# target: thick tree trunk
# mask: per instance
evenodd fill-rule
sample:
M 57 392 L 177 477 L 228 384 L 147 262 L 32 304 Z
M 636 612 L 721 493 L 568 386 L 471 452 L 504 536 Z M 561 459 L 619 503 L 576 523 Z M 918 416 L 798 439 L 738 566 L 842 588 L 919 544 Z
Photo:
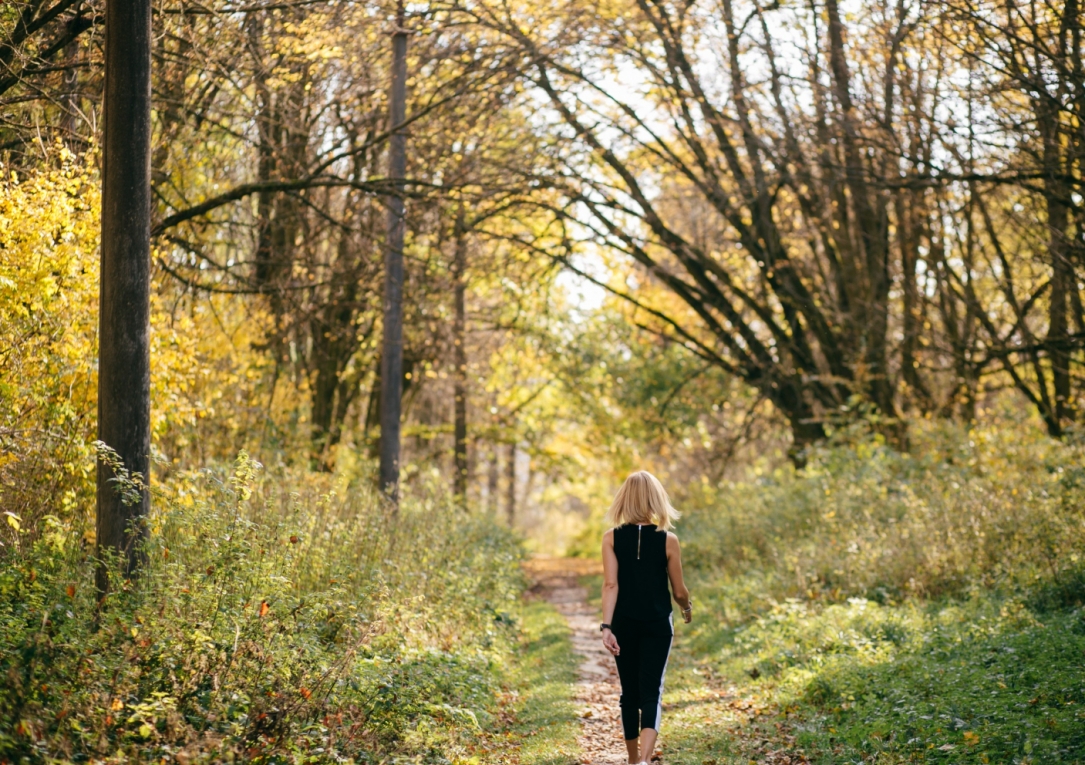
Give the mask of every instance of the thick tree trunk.
M 931 397 L 919 372 L 919 361 L 918 356 L 920 329 L 923 312 L 917 279 L 917 268 L 919 261 L 919 228 L 916 224 L 915 196 L 908 192 L 901 191 L 896 194 L 897 221 L 901 263 L 902 305 L 901 375 L 906 387 L 905 403 L 916 405 L 924 414 L 931 408 Z
M 1053 409 L 1046 418 L 1050 434 L 1057 437 L 1063 434 L 1066 424 L 1074 418 L 1071 396 L 1069 318 L 1069 293 L 1075 288 L 1070 257 L 1070 242 L 1068 234 L 1070 190 L 1063 178 L 1063 134 L 1059 124 L 1059 114 L 1042 105 L 1037 111 L 1043 123 L 1045 184 L 1044 189 L 1048 229 L 1048 250 L 1051 272 L 1047 341 L 1054 397 Z
M 454 387 L 454 495 L 458 506 L 463 510 L 467 509 L 468 455 L 467 450 L 467 400 L 466 315 L 465 301 L 466 285 L 466 258 L 467 242 L 464 227 L 464 212 L 461 205 L 457 218 L 455 249 L 453 266 L 454 290 L 454 324 L 453 329 Z
M 844 31 L 837 0 L 826 0 L 826 13 L 828 20 L 829 54 L 833 85 L 842 124 L 846 175 L 862 249 L 866 298 L 861 307 L 864 315 L 862 326 L 867 395 L 885 416 L 894 421 L 897 417 L 893 388 L 889 376 L 887 346 L 890 279 L 889 270 L 888 221 L 885 202 L 867 183 L 868 170 L 864 163 L 862 140 L 856 125 L 858 119 L 852 100 L 850 88 L 850 73 L 844 49 Z M 891 426 L 889 435 L 898 441 L 901 437 Z
M 765 395 L 787 418 L 792 434 L 792 443 L 788 450 L 788 458 L 796 467 L 801 468 L 806 464 L 808 447 L 824 439 L 827 435 L 824 424 L 816 415 L 806 398 L 801 380 L 795 380 L 773 386 Z
M 388 239 L 385 255 L 385 271 L 383 305 L 383 341 L 382 345 L 379 486 L 398 508 L 401 399 L 403 380 L 403 331 L 402 298 L 404 276 L 403 249 L 405 228 L 404 179 L 406 172 L 406 136 L 402 129 L 397 129 L 405 120 L 407 34 L 404 26 L 402 6 L 393 38 L 393 58 L 390 112 L 390 127 L 394 131 L 390 141 L 389 174 L 395 190 L 388 198 Z
M 151 0 L 108 0 L 106 11 L 104 127 L 98 394 L 98 438 L 116 452 L 127 471 L 142 476 L 143 486 L 135 501 L 118 493 L 112 469 L 100 460 L 97 471 L 97 545 L 100 555 L 110 550 L 121 554 L 127 576 L 135 575 L 143 555 L 139 544 L 146 534 L 145 519 L 149 508 L 150 398 L 149 324 L 151 195 L 150 188 L 151 108 Z M 108 588 L 108 571 L 100 567 L 96 582 L 103 595 Z

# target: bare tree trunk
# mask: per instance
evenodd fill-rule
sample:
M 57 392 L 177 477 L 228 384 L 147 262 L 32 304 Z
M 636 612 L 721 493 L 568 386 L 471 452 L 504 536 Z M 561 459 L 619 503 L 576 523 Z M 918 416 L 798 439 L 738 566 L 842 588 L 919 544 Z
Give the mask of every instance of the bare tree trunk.
M 1068 421 L 1073 419 L 1071 392 L 1068 308 L 1069 310 L 1069 293 L 1073 288 L 1073 272 L 1070 259 L 1070 241 L 1068 235 L 1070 190 L 1063 179 L 1063 132 L 1059 125 L 1059 114 L 1042 105 L 1037 111 L 1043 125 L 1045 182 L 1044 191 L 1047 212 L 1048 248 L 1051 270 L 1051 290 L 1049 303 L 1047 342 L 1051 361 L 1054 402 L 1053 411 L 1047 421 L 1049 432 L 1052 436 L 1061 436 Z
M 112 469 L 100 460 L 97 470 L 97 544 L 100 555 L 111 549 L 123 555 L 125 575 L 134 576 L 143 556 L 140 543 L 146 534 L 145 520 L 149 507 L 150 391 L 149 326 L 151 194 L 150 189 L 151 108 L 151 0 L 108 0 L 106 14 L 104 123 L 98 395 L 98 439 L 116 451 L 126 470 L 142 477 L 143 485 L 135 499 L 118 494 Z M 108 571 L 102 566 L 97 571 L 97 588 L 104 594 L 108 588 Z
M 405 120 L 407 36 L 403 8 L 400 4 L 393 41 L 393 58 L 390 112 L 390 127 L 394 131 L 390 141 L 389 174 L 393 184 L 393 193 L 388 199 L 388 241 L 385 254 L 382 361 L 381 371 L 380 456 L 379 477 L 380 487 L 398 509 L 399 488 L 400 426 L 403 378 L 403 328 L 402 297 L 404 276 L 403 249 L 405 224 L 404 179 L 406 173 L 405 134 L 399 127 Z
M 1052 270 L 1047 339 L 1050 350 L 1055 409 L 1050 430 L 1052 436 L 1061 436 L 1067 422 L 1074 420 L 1074 414 L 1071 396 L 1070 347 L 1068 313 L 1069 293 L 1072 289 L 1073 273 L 1069 257 L 1069 243 L 1066 233 L 1068 213 L 1066 202 L 1052 194 L 1047 201 L 1049 231 L 1050 235 L 1049 250 Z
M 865 360 L 867 367 L 869 397 L 885 416 L 897 420 L 893 389 L 889 377 L 886 343 L 888 328 L 888 299 L 890 284 L 888 261 L 888 224 L 884 204 L 865 182 L 868 174 L 863 159 L 863 149 L 856 123 L 857 117 L 850 90 L 850 72 L 844 50 L 844 27 L 836 0 L 826 0 L 826 13 L 828 20 L 829 50 L 834 91 L 841 114 L 847 182 L 854 207 L 857 226 L 865 260 L 867 299 L 864 306 Z M 903 432 L 895 432 L 894 437 L 903 441 Z
M 79 119 L 78 76 L 78 65 L 80 54 L 80 44 L 78 40 L 73 40 L 65 47 L 64 56 L 66 69 L 63 74 L 63 88 L 61 100 L 61 107 L 63 111 L 60 127 L 64 135 L 64 141 L 69 148 L 73 148 L 79 143 L 78 130 Z
M 455 312 L 453 329 L 454 381 L 454 493 L 457 505 L 463 510 L 467 509 L 468 454 L 467 449 L 467 401 L 466 316 L 465 304 L 466 282 L 466 256 L 467 242 L 464 227 L 464 211 L 461 203 L 456 222 L 456 235 L 453 267 Z
M 912 212 L 903 199 L 904 192 L 898 192 L 897 197 L 898 221 L 901 261 L 901 276 L 903 300 L 902 312 L 903 336 L 901 348 L 901 373 L 908 390 L 907 399 L 909 403 L 924 400 L 924 388 L 918 373 L 918 360 L 916 356 L 919 332 L 918 292 L 916 278 L 918 255 L 911 218 Z
M 487 500 L 487 511 L 489 515 L 496 516 L 498 509 L 499 461 L 499 451 L 497 443 L 492 443 L 491 456 L 488 467 Z
M 508 445 L 506 464 L 506 513 L 508 524 L 511 528 L 515 522 L 516 508 L 516 444 L 514 439 Z

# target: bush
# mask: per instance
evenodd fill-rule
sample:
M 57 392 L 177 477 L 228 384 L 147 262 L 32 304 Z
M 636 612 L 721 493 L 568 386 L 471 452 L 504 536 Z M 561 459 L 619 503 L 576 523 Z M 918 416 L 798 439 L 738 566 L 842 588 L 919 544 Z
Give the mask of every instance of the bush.
M 310 476 L 300 492 L 282 491 L 280 482 L 256 477 L 258 466 L 243 453 L 231 470 L 175 475 L 155 496 L 146 566 L 137 582 L 115 580 L 99 611 L 92 583 L 94 564 L 80 530 L 49 516 L 31 543 L 10 552 L 0 579 L 0 760 L 173 759 L 182 762 L 297 759 L 374 761 L 392 751 L 444 763 L 490 718 L 499 698 L 500 666 L 518 638 L 513 615 L 520 588 L 520 549 L 513 537 L 485 520 L 458 515 L 439 502 L 422 498 L 406 499 L 397 519 L 388 516 L 378 499 L 357 485 Z

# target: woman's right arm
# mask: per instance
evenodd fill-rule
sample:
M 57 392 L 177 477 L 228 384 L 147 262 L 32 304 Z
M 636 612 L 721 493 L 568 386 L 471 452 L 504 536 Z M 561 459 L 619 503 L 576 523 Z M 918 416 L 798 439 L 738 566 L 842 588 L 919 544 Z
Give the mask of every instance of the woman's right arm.
M 690 623 L 692 611 L 689 592 L 684 582 L 679 541 L 674 533 L 668 532 L 666 547 L 669 578 L 673 595 L 682 610 L 683 619 L 686 623 Z
M 610 624 L 615 610 L 618 592 L 618 563 L 613 544 L 614 533 L 612 529 L 604 533 L 602 545 L 602 552 L 604 575 L 604 581 L 602 590 L 603 624 Z M 620 650 L 616 639 L 610 629 L 603 629 L 602 634 L 604 646 L 614 655 L 618 655 Z

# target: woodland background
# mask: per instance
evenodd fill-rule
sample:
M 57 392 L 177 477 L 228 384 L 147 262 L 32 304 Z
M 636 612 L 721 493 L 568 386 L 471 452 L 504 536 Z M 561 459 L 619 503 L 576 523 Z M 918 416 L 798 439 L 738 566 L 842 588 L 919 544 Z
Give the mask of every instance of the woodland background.
M 410 3 L 404 409 L 404 507 L 393 517 L 372 488 L 379 440 L 380 326 L 393 5 L 339 0 L 155 5 L 154 54 L 152 389 L 155 494 L 147 576 L 124 586 L 112 620 L 96 618 L 92 570 L 103 4 L 100 0 L 13 0 L 0 7 L 0 499 L 0 555 L 0 761 L 173 758 L 465 762 L 567 762 L 561 742 L 534 749 L 527 733 L 570 711 L 544 705 L 527 656 L 564 637 L 534 605 L 524 612 L 518 561 L 529 552 L 595 555 L 604 507 L 625 473 L 644 466 L 661 477 L 688 518 L 681 530 L 697 595 L 712 611 L 688 649 L 689 666 L 749 689 L 792 751 L 824 760 L 1082 762 L 1082 455 L 1085 91 L 1080 4 L 976 0 L 616 2 Z M 688 727 L 675 762 L 746 756 L 742 738 Z

